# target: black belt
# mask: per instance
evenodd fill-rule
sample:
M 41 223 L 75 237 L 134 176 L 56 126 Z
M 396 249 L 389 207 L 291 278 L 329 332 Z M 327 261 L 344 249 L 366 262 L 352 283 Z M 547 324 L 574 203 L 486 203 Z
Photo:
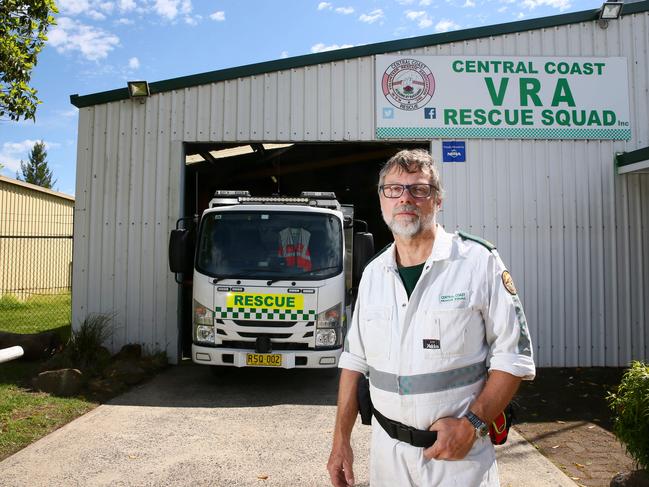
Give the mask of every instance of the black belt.
M 379 423 L 390 437 L 397 440 L 405 442 L 416 447 L 427 448 L 433 445 L 437 438 L 437 432 L 426 430 L 419 430 L 390 419 L 382 415 L 378 410 L 374 408 L 373 413 Z

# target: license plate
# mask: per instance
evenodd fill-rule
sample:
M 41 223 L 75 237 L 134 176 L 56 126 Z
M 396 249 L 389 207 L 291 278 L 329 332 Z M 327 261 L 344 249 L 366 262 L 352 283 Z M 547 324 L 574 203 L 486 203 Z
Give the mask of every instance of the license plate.
M 278 367 L 282 365 L 282 354 L 262 354 L 248 353 L 246 356 L 246 366 L 259 366 Z

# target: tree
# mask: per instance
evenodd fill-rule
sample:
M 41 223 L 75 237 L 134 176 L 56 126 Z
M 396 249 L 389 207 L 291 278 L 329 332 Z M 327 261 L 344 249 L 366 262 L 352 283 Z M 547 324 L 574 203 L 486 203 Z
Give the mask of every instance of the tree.
M 5 118 L 16 121 L 22 118 L 35 120 L 36 107 L 40 102 L 36 95 L 37 91 L 29 85 L 31 78 L 31 72 L 37 62 L 37 56 L 47 39 L 46 34 L 49 26 L 55 24 L 53 14 L 58 12 L 54 0 L 0 0 L 0 119 Z
M 20 161 L 20 171 L 22 174 L 17 173 L 17 179 L 50 189 L 56 182 L 56 180 L 52 181 L 53 174 L 49 167 L 46 159 L 47 155 L 44 142 L 40 141 L 35 143 L 28 157 L 28 162 Z

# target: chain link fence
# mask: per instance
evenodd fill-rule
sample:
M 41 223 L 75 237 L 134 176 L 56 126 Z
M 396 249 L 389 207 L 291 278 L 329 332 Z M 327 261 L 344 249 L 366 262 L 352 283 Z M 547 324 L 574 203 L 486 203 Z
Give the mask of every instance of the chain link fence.
M 69 326 L 71 319 L 72 240 L 73 198 L 54 192 L 12 182 L 8 185 L 6 177 L 0 181 L 0 331 L 19 333 L 35 333 Z

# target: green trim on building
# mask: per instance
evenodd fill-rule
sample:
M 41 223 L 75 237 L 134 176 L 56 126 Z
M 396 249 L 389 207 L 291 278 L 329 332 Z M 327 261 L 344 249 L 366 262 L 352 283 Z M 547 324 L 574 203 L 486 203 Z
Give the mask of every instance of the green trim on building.
M 617 155 L 615 159 L 616 167 L 620 168 L 629 165 L 649 160 L 649 147 L 645 147 L 634 151 L 621 153 Z
M 426 127 L 378 127 L 375 135 L 379 139 L 412 139 L 451 138 L 455 137 L 462 138 L 497 138 L 520 139 L 592 139 L 627 140 L 631 138 L 631 130 L 627 128 L 621 129 L 581 129 L 559 128 L 504 128 L 482 127 L 442 127 L 438 128 Z
M 450 32 L 371 44 L 321 53 L 300 56 L 214 71 L 149 83 L 151 94 L 159 93 L 222 81 L 264 74 L 277 71 L 286 70 L 362 57 L 391 53 L 424 47 L 515 33 L 597 20 L 599 15 L 599 9 L 572 13 Z M 79 108 L 128 99 L 128 89 L 124 88 L 81 96 L 75 94 L 70 96 L 70 103 Z M 623 15 L 649 11 L 649 0 L 623 5 Z

